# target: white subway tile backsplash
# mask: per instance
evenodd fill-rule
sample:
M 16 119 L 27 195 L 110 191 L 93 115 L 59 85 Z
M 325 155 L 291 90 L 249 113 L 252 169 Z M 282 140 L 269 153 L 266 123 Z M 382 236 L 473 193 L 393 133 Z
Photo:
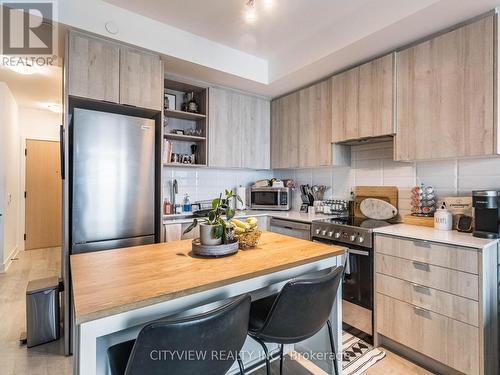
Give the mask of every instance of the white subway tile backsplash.
M 248 186 L 256 180 L 275 177 L 281 179 L 294 179 L 297 184 L 324 185 L 331 187 L 324 196 L 347 199 L 354 186 L 371 185 L 390 185 L 399 187 L 399 207 L 402 215 L 409 213 L 410 205 L 410 189 L 417 184 L 423 183 L 435 187 L 438 198 L 460 195 L 469 195 L 473 189 L 500 189 L 500 158 L 485 158 L 407 163 L 392 161 L 392 142 L 379 142 L 381 143 L 352 146 L 352 167 L 317 168 L 288 170 L 258 171 L 229 169 L 187 168 L 164 168 L 163 192 L 169 197 L 171 179 L 176 178 L 179 184 L 179 198 L 188 191 L 192 201 L 212 199 L 225 189 L 231 189 L 240 185 Z M 297 210 L 301 205 L 300 190 L 293 192 L 292 207 Z
M 478 159 L 458 160 L 458 175 L 460 179 L 463 176 L 500 176 L 500 158 L 489 158 L 485 159 Z

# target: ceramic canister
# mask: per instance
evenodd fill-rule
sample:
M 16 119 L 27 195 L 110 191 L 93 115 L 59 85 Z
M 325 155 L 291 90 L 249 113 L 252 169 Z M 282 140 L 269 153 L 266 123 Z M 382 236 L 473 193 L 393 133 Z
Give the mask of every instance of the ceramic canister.
M 436 211 L 434 215 L 434 228 L 440 230 L 452 230 L 453 218 L 452 213 L 445 208 L 447 207 L 443 205 L 438 209 Z

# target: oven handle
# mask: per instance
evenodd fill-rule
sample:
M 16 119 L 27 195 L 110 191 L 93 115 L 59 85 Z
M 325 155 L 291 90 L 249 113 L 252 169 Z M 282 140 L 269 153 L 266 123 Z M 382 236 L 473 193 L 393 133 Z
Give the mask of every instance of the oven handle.
M 353 249 L 348 248 L 347 251 L 350 254 L 352 254 L 364 256 L 369 256 L 370 253 L 367 251 L 365 251 Z

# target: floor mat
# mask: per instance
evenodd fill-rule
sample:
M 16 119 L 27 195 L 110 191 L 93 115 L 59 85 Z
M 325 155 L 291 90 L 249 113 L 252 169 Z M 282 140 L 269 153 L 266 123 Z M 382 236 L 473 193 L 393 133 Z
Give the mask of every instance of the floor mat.
M 343 355 L 342 366 L 344 375 L 359 375 L 363 373 L 380 360 L 386 356 L 384 351 L 374 347 L 362 340 L 344 331 L 342 335 L 343 351 Z

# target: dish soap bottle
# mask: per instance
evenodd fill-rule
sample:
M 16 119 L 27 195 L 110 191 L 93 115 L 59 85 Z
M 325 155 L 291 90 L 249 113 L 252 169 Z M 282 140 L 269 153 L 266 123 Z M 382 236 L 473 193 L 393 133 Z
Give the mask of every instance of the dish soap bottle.
M 191 212 L 191 205 L 188 193 L 186 193 L 183 202 L 183 212 Z

